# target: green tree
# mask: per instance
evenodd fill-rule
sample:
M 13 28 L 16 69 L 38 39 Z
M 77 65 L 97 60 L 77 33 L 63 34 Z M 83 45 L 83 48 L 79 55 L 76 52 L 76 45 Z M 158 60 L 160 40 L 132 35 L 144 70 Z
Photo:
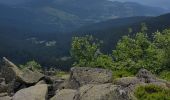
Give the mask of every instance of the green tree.
M 112 57 L 111 57 L 107 55 L 102 54 L 100 51 L 101 41 L 98 40 L 93 38 L 92 36 L 87 36 L 83 37 L 74 37 L 72 42 L 71 55 L 74 59 L 75 61 L 73 65 L 73 66 L 82 67 L 98 67 L 107 68 L 111 68 L 113 63 L 111 62 L 113 62 Z
M 161 66 L 165 69 L 163 70 L 167 70 L 170 71 L 170 58 L 169 60 L 170 56 L 170 30 L 166 30 L 168 29 L 164 30 L 161 34 L 161 32 L 156 32 L 154 35 L 154 42 L 157 47 L 165 53 L 164 55 L 165 57 L 164 66 Z
M 117 69 L 124 69 L 134 73 L 136 73 L 139 69 L 144 68 L 145 68 L 152 71 L 153 72 L 159 72 L 161 68 L 162 64 L 163 60 L 162 62 L 164 56 L 162 52 L 151 42 L 146 34 L 142 33 L 137 33 L 134 37 L 126 36 L 123 37 L 118 43 L 116 47 L 116 50 L 113 50 L 113 54 L 115 61 L 115 65 Z

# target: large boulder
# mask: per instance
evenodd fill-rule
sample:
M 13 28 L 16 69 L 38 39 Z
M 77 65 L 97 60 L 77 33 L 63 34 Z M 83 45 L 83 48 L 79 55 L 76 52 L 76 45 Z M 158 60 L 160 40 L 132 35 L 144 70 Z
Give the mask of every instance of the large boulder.
M 47 84 L 40 84 L 42 85 L 38 85 L 32 86 L 28 88 L 22 89 L 15 93 L 15 94 L 12 98 L 12 100 L 46 100 L 48 91 Z
M 78 94 L 77 90 L 68 89 L 64 89 L 59 91 L 58 91 L 55 96 L 50 99 L 51 100 L 78 100 Z
M 82 67 L 73 67 L 72 69 L 71 67 L 70 78 L 63 83 L 60 88 L 67 88 L 76 89 L 84 85 L 89 84 L 103 84 L 112 82 L 112 71 L 105 69 L 96 68 Z
M 24 69 L 21 75 L 20 76 L 20 81 L 21 81 L 27 84 L 34 84 L 38 82 L 40 80 L 44 78 L 44 75 L 37 71 L 33 71 L 28 69 Z
M 37 71 L 32 71 L 28 69 L 24 69 L 23 71 L 21 70 L 14 64 L 10 61 L 4 57 L 3 59 L 2 72 L 2 77 L 4 77 L 7 83 L 13 82 L 14 80 L 21 83 L 30 84 L 34 84 L 38 82 L 38 81 L 44 77 L 45 76 Z
M 20 74 L 22 74 L 22 71 L 18 69 L 18 67 L 10 61 L 4 57 L 3 58 L 3 64 L 1 69 L 2 77 L 5 78 L 6 83 L 10 83 L 11 82 L 15 79 L 19 79 Z
M 77 100 L 129 100 L 129 99 L 128 95 L 125 93 L 126 92 L 120 89 L 119 88 L 117 85 L 113 85 L 109 83 L 110 84 L 105 84 L 97 85 L 91 84 L 82 86 L 79 90 L 79 99 Z
M 157 78 L 149 71 L 145 69 L 140 69 L 136 76 L 138 78 L 142 81 L 146 83 L 156 82 L 157 80 Z

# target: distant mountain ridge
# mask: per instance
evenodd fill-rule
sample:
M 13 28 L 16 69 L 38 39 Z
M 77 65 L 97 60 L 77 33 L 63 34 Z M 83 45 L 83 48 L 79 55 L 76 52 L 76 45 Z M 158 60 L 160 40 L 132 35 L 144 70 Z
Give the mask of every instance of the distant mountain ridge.
M 74 34 L 80 36 L 88 34 L 93 35 L 98 38 L 104 41 L 104 47 L 103 47 L 105 52 L 111 52 L 111 50 L 113 50 L 117 42 L 122 36 L 127 35 L 131 35 L 135 34 L 135 33 L 140 31 L 141 27 L 141 23 L 145 23 L 148 28 L 148 35 L 152 36 L 151 35 L 150 33 L 158 31 L 161 31 L 165 29 L 169 29 L 170 27 L 170 22 L 169 17 L 170 19 L 170 13 L 159 16 L 155 17 L 132 17 L 116 19 L 106 21 L 97 23 L 90 25 L 82 27 L 73 33 L 77 33 L 79 34 Z M 129 33 L 129 28 L 133 29 L 131 33 Z
M 66 32 L 74 30 L 82 26 L 106 20 L 111 19 L 126 17 L 137 16 L 155 16 L 164 13 L 164 10 L 159 8 L 146 6 L 135 3 L 129 3 L 113 2 L 105 0 L 30 0 L 28 1 L 24 0 L 20 0 L 19 2 L 14 5 L 10 5 L 6 6 L 3 2 L 3 7 L 1 4 L 0 7 L 0 13 L 3 17 L 0 18 L 0 21 L 10 26 L 10 25 L 18 28 L 19 29 L 26 29 L 27 32 Z

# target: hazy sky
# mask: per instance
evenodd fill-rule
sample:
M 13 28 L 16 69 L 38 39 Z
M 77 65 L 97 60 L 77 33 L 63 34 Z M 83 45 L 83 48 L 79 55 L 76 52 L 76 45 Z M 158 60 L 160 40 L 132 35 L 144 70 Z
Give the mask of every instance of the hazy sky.
M 170 0 L 109 0 L 112 1 L 118 1 L 127 2 L 127 1 L 140 3 L 141 4 L 152 6 L 158 6 L 156 7 L 166 8 L 170 10 Z M 0 3 L 4 2 L 5 3 L 16 3 L 21 2 L 34 1 L 32 0 L 0 0 Z
M 114 1 L 121 1 L 126 2 L 127 1 L 140 3 L 145 5 L 154 6 L 165 8 L 166 8 L 170 9 L 170 0 L 111 0 Z

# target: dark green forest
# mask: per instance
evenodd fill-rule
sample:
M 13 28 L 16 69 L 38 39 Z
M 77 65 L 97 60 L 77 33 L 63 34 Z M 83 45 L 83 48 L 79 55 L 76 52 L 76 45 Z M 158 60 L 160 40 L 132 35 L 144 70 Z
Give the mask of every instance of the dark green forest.
M 165 14 L 167 15 L 163 15 L 156 17 L 133 17 L 116 19 L 112 20 L 108 20 L 108 21 L 90 25 L 81 28 L 75 31 L 71 32 L 58 34 L 54 33 L 25 33 L 25 32 L 21 30 L 19 32 L 16 28 L 2 27 L 1 26 L 0 43 L 1 47 L 0 48 L 0 53 L 1 57 L 7 57 L 14 61 L 15 63 L 19 64 L 23 64 L 27 62 L 28 61 L 34 60 L 38 62 L 45 67 L 55 67 L 64 70 L 69 70 L 72 65 L 73 61 L 71 58 L 70 52 L 71 46 L 72 37 L 80 37 L 88 35 L 91 35 L 96 38 L 102 41 L 103 41 L 102 48 L 101 46 L 101 51 L 105 53 L 106 54 L 111 54 L 113 49 L 115 49 L 117 43 L 121 38 L 122 36 L 127 35 L 133 36 L 135 34 L 141 30 L 141 23 L 145 23 L 148 29 L 147 31 L 148 37 L 152 36 L 152 33 L 158 31 L 156 30 L 161 31 L 169 28 L 170 24 L 169 20 L 170 14 Z M 49 43 L 53 43 L 53 41 L 55 45 L 49 45 Z

